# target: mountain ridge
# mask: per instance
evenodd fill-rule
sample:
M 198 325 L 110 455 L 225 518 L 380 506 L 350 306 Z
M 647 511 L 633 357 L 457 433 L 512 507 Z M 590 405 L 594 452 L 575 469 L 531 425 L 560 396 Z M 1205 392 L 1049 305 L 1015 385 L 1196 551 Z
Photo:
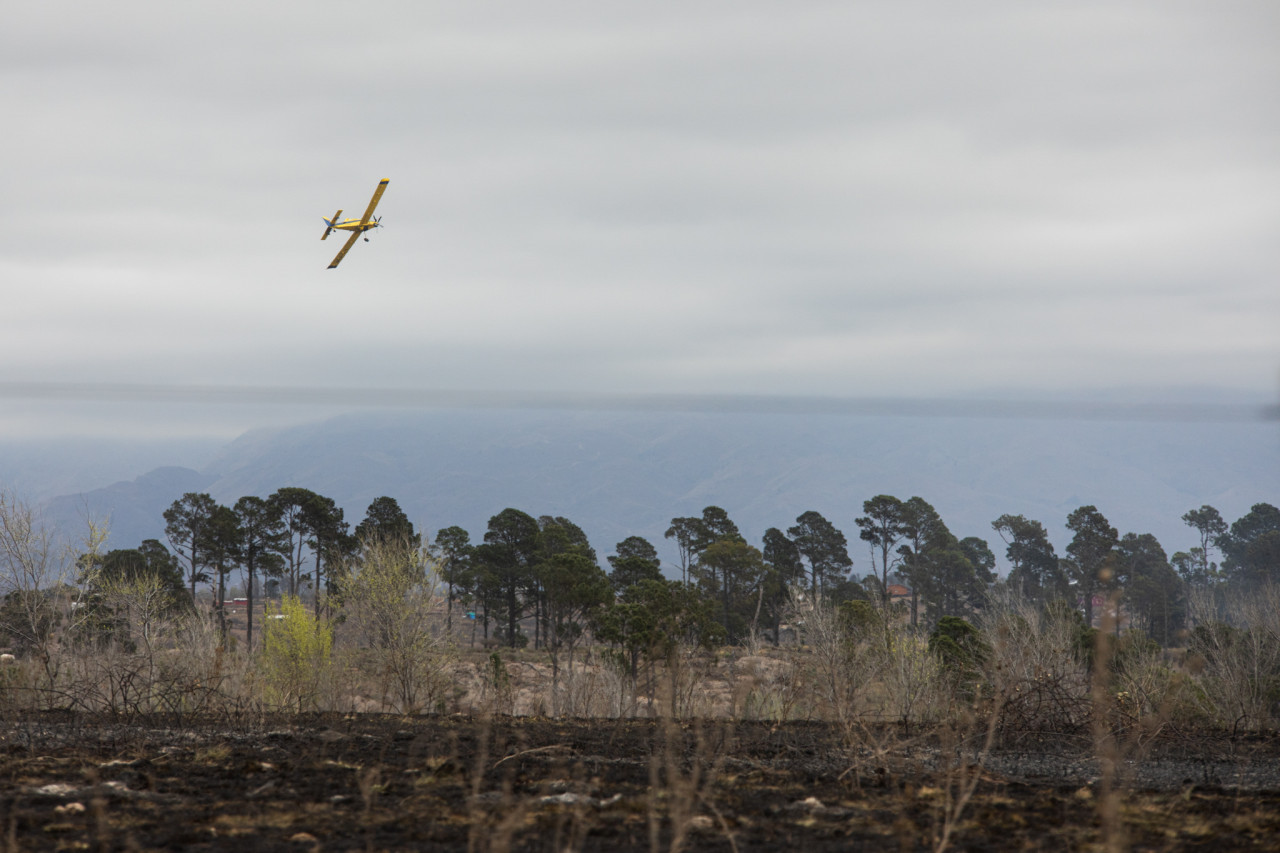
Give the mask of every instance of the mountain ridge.
M 333 498 L 354 526 L 376 496 L 394 496 L 414 522 L 433 531 L 456 523 L 480 542 L 489 517 L 510 506 L 535 515 L 563 515 L 581 525 L 603 557 L 625 536 L 641 535 L 653 542 L 669 565 L 675 552 L 662 537 L 672 517 L 698 515 L 706 505 L 723 506 L 753 544 L 770 525 L 785 529 L 805 510 L 817 509 L 845 533 L 860 574 L 869 568 L 854 522 L 863 501 L 877 494 L 918 495 L 934 505 L 956 535 L 987 538 L 998 555 L 1004 551 L 989 523 L 1004 512 L 1042 520 L 1060 550 L 1066 542 L 1065 516 L 1078 505 L 1095 504 L 1121 532 L 1154 533 L 1169 553 L 1191 547 L 1195 534 L 1180 521 L 1181 513 L 1205 503 L 1216 505 L 1230 522 L 1258 501 L 1276 502 L 1280 449 L 1274 426 L 1263 423 L 1130 422 L 954 417 L 925 418 L 824 414 L 611 413 L 489 410 L 356 413 L 292 427 L 249 431 L 225 445 L 200 470 L 155 468 L 133 481 L 51 501 L 53 516 L 63 523 L 75 501 L 112 512 L 112 547 L 132 547 L 143 538 L 163 538 L 162 510 L 184 491 L 207 491 L 227 505 L 246 494 L 266 495 L 285 485 L 303 486 Z

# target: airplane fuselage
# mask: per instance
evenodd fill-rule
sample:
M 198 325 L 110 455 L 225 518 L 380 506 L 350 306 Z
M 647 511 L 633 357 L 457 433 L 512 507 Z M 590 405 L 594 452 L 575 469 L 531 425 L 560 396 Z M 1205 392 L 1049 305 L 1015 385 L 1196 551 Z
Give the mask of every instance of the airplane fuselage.
M 361 232 L 367 231 L 379 227 L 376 223 L 372 221 L 362 223 L 361 219 L 346 219 L 341 221 L 332 222 L 325 220 L 326 224 L 335 230 L 339 230 Z

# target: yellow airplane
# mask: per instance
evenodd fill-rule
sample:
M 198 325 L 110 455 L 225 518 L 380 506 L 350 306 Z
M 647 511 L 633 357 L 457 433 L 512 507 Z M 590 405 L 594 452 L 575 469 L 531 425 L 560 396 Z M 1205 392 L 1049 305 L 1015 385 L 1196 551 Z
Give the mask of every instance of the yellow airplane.
M 379 183 L 365 212 L 361 219 L 354 219 L 338 220 L 343 210 L 339 209 L 331 219 L 323 219 L 326 224 L 326 229 L 321 239 L 325 240 L 333 229 L 353 232 L 331 263 L 328 268 L 332 269 L 336 268 L 361 234 L 375 228 L 382 227 L 380 223 L 381 217 L 372 218 L 372 214 L 389 183 L 389 179 L 383 179 Z

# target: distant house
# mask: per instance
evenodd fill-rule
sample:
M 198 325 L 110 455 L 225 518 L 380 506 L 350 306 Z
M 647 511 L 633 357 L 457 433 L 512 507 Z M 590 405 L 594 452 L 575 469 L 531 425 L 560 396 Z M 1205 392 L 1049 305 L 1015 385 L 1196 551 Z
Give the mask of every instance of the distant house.
M 890 584 L 888 588 L 890 608 L 901 614 L 899 621 L 910 622 L 910 616 L 912 592 L 908 587 L 900 584 Z M 922 606 L 923 602 L 918 602 L 918 607 Z M 901 605 L 895 609 L 895 605 Z

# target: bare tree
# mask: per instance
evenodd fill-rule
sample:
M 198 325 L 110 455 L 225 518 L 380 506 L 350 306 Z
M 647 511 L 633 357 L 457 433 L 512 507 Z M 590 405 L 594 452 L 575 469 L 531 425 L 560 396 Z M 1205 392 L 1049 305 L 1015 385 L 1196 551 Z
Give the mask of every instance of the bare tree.
M 424 548 L 406 535 L 370 536 L 363 539 L 361 556 L 344 575 L 341 595 L 342 611 L 346 618 L 344 628 L 352 631 L 368 656 L 380 681 L 384 697 L 391 696 L 399 711 L 409 713 L 423 709 L 442 685 L 444 668 L 450 658 L 447 639 L 431 626 L 431 612 L 443 603 L 436 566 Z
M 1199 626 L 1193 631 L 1190 647 L 1194 660 L 1193 667 L 1199 670 L 1198 681 L 1213 704 L 1221 722 L 1235 729 L 1263 729 L 1274 722 L 1276 715 L 1275 697 L 1280 694 L 1280 586 L 1265 584 L 1249 593 L 1229 596 L 1226 603 L 1227 622 L 1213 622 Z
M 869 687 L 878 680 L 883 654 L 883 642 L 879 639 L 880 621 L 871 606 L 861 602 L 839 609 L 820 596 L 814 600 L 803 587 L 792 586 L 789 620 L 794 624 L 803 626 L 803 641 L 810 653 L 806 656 L 813 698 L 821 707 L 823 715 L 834 719 L 850 739 L 866 713 Z
M 979 627 L 992 649 L 984 664 L 983 680 L 996 696 L 1004 697 L 999 711 L 1001 728 L 1008 732 L 1049 731 L 1059 733 L 1084 730 L 1090 720 L 1091 682 L 1080 642 L 1085 627 L 1083 619 L 1075 608 L 1062 604 L 1043 607 L 1014 590 L 1003 589 L 993 594 L 987 606 L 980 612 Z
M 60 637 L 74 627 L 69 624 L 58 630 L 64 620 L 74 623 L 81 616 L 74 600 L 79 595 L 71 582 L 76 580 L 77 563 L 85 574 L 95 572 L 101 547 L 106 538 L 106 527 L 86 518 L 86 530 L 78 548 L 60 541 L 54 530 L 46 526 L 36 511 L 12 492 L 0 490 L 0 631 L 14 648 L 37 662 L 42 677 L 37 689 L 51 690 L 55 685 L 59 667 L 58 653 Z

